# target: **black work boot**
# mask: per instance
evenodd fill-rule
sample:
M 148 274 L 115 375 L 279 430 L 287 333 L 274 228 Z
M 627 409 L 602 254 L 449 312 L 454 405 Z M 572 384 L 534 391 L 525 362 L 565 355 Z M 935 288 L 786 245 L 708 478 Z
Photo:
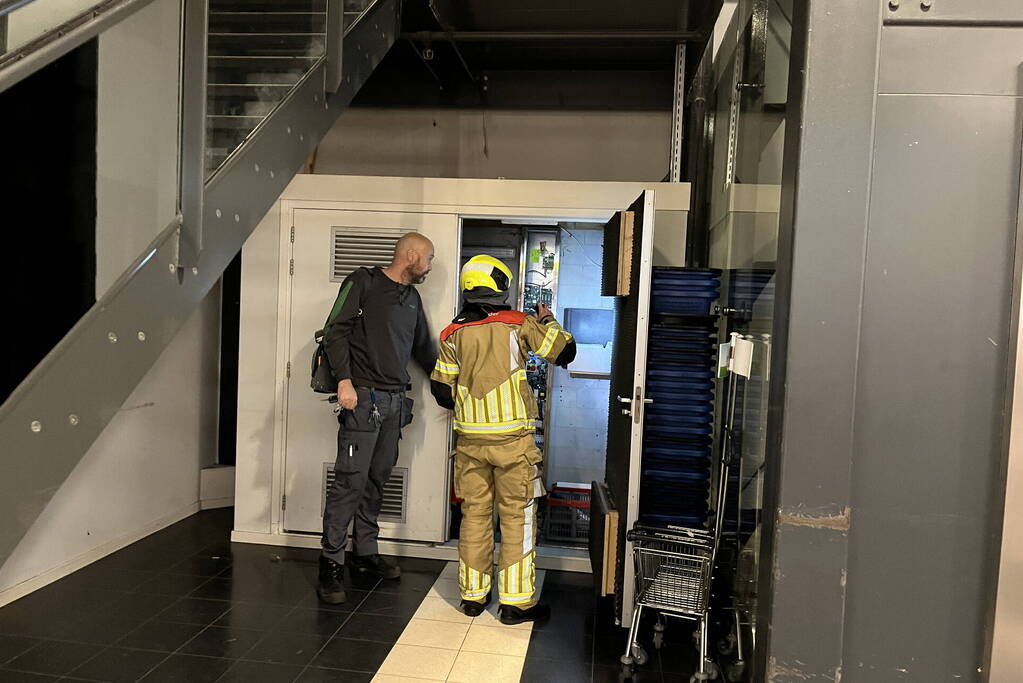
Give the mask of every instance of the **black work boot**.
M 476 617 L 483 613 L 490 604 L 492 600 L 492 592 L 488 592 L 484 601 L 480 602 L 464 599 L 461 602 L 461 609 L 467 616 Z
M 503 624 L 510 625 L 520 624 L 529 621 L 544 621 L 550 618 L 551 610 L 549 605 L 539 603 L 527 609 L 523 609 L 510 605 L 500 605 L 500 620 Z
M 317 593 L 320 600 L 329 604 L 340 604 L 345 603 L 347 599 L 343 579 L 343 565 L 321 554 L 319 561 L 319 576 Z
M 391 580 L 400 578 L 401 572 L 400 567 L 386 560 L 380 554 L 374 554 L 370 555 L 364 556 L 353 555 L 352 565 L 355 570 L 361 573 L 370 573 L 375 575 L 382 579 L 386 579 Z

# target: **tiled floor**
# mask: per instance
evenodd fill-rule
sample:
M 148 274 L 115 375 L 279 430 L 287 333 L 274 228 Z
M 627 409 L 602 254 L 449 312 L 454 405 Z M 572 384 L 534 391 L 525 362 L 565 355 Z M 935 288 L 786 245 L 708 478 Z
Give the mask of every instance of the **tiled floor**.
M 457 586 L 442 561 L 399 559 L 404 574 L 399 582 L 350 583 L 349 602 L 335 609 L 320 605 L 315 595 L 318 551 L 229 543 L 232 510 L 202 512 L 79 571 L 0 610 L 0 682 L 37 681 L 255 682 L 394 681 L 406 678 L 460 681 L 618 681 L 618 661 L 626 635 L 607 618 L 607 604 L 594 601 L 589 576 L 547 571 L 542 592 L 555 611 L 551 622 L 534 628 L 502 626 L 491 613 L 472 621 L 456 610 Z M 683 628 L 668 631 L 669 642 L 636 677 L 636 683 L 687 681 L 692 649 Z

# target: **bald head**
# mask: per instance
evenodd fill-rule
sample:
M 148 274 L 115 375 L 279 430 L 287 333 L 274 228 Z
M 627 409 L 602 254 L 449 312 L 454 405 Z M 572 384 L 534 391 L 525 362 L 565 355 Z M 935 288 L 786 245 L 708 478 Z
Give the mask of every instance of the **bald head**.
M 421 284 L 432 268 L 432 262 L 434 258 L 434 246 L 431 240 L 423 235 L 415 232 L 408 232 L 398 240 L 389 270 L 402 281 L 408 284 Z

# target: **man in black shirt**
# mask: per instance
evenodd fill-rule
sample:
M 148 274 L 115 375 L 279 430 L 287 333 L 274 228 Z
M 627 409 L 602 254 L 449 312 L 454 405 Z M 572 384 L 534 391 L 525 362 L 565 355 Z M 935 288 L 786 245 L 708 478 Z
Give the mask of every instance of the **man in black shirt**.
M 425 317 L 422 301 L 414 285 L 422 283 L 432 267 L 434 248 L 429 239 L 417 233 L 406 234 L 398 241 L 391 264 L 385 268 L 358 268 L 343 282 L 324 335 L 323 345 L 338 385 L 339 421 L 338 448 L 334 481 L 328 491 L 324 511 L 318 594 L 322 601 L 336 605 L 347 600 L 342 577 L 348 525 L 353 522 L 354 569 L 389 579 L 399 579 L 401 569 L 379 556 L 377 542 L 383 489 L 397 460 L 401 429 L 412 421 L 412 400 L 406 396 L 410 379 L 406 366 L 412 359 L 429 375 L 436 361 L 436 351 Z

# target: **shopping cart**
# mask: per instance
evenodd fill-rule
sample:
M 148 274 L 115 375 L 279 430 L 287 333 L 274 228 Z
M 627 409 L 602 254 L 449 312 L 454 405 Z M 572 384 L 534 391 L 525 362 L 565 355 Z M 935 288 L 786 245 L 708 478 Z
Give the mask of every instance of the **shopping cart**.
M 630 671 L 633 664 L 642 665 L 649 659 L 646 651 L 638 642 L 637 636 L 643 608 L 652 608 L 661 615 L 696 621 L 700 624 L 700 666 L 692 681 L 707 681 L 717 676 L 707 658 L 708 614 L 715 547 L 715 537 L 713 532 L 681 527 L 656 528 L 637 524 L 628 534 L 628 539 L 633 545 L 636 587 L 633 617 L 626 651 L 621 660 L 626 671 Z M 655 626 L 654 645 L 659 648 L 663 642 L 664 623 L 659 619 Z

